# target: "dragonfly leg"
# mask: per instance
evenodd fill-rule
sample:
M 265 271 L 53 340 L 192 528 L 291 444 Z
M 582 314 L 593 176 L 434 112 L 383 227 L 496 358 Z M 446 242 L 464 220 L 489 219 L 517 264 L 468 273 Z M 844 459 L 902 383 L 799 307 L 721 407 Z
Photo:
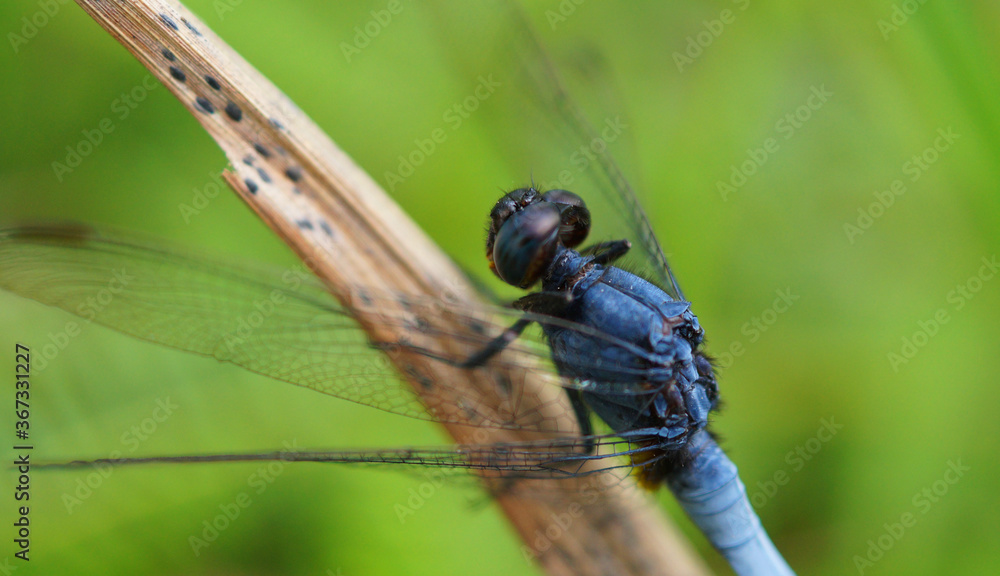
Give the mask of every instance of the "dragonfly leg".
M 563 311 L 572 303 L 572 296 L 567 292 L 542 291 L 528 294 L 517 300 L 512 304 L 514 308 L 527 312 L 555 316 L 560 316 Z
M 594 261 L 599 264 L 604 265 L 611 263 L 625 255 L 631 249 L 631 243 L 627 240 L 619 240 L 615 241 L 608 241 L 599 243 L 589 247 L 581 252 L 584 254 L 593 254 L 595 258 Z
M 462 362 L 458 366 L 462 368 L 474 368 L 482 365 L 491 358 L 505 348 L 512 342 L 519 337 L 531 322 L 530 320 L 523 318 L 514 323 L 514 324 L 488 343 L 485 347 Z
M 515 301 L 514 307 L 525 312 L 559 316 L 572 301 L 568 294 L 560 292 L 537 292 L 525 296 Z M 472 368 L 480 366 L 519 337 L 532 321 L 523 317 L 494 339 L 481 350 L 459 365 L 464 368 Z M 576 389 L 565 389 L 581 431 L 581 436 L 585 437 L 584 455 L 594 454 L 596 446 L 593 437 L 593 429 L 590 417 L 590 410 L 583 399 L 582 392 Z M 629 243 L 624 242 L 626 252 Z
M 581 434 L 584 438 L 584 455 L 591 455 L 595 453 L 596 446 L 593 437 L 593 428 L 590 416 L 590 410 L 584 401 L 581 390 L 567 388 L 566 392 L 568 396 L 576 418 L 580 428 Z
M 491 341 L 481 350 L 458 365 L 463 368 L 474 368 L 482 365 L 496 354 L 500 352 L 520 336 L 533 320 L 522 318 Z M 552 315 L 558 315 L 570 302 L 567 294 L 555 292 L 540 292 L 527 295 L 515 301 L 513 305 L 517 309 L 529 312 Z

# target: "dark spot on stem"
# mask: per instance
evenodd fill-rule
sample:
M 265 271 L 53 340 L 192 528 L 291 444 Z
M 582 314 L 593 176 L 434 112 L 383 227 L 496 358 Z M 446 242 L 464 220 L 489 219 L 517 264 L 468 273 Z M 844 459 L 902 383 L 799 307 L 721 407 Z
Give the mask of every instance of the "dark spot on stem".
M 403 369 L 407 374 L 424 388 L 430 390 L 433 386 L 433 381 L 425 375 L 420 372 L 417 368 L 409 364 Z
M 497 379 L 498 389 L 502 391 L 505 396 L 510 396 L 513 388 L 512 383 L 508 376 L 501 373 L 497 375 Z
M 161 54 L 169 61 L 175 61 L 176 59 L 175 55 L 169 49 L 165 48 L 161 49 Z
M 261 156 L 267 158 L 271 156 L 271 152 L 267 148 L 262 145 L 258 143 L 254 143 L 253 147 Z
M 216 111 L 212 103 L 203 97 L 200 96 L 196 98 L 196 103 L 199 108 L 204 112 L 208 114 L 212 114 Z
M 486 329 L 483 323 L 473 320 L 466 325 L 474 334 L 482 335 L 486 334 Z
M 239 106 L 231 101 L 226 104 L 225 110 L 226 114 L 234 121 L 240 121 L 242 118 L 242 111 Z
M 192 31 L 195 35 L 199 36 L 203 36 L 202 35 L 199 30 L 195 27 L 188 21 L 184 18 L 182 18 L 182 21 L 188 29 Z
M 162 21 L 168 26 L 178 32 L 179 28 L 177 25 L 170 17 L 165 14 L 159 14 Z
M 213 77 L 205 74 L 204 78 L 206 82 L 209 86 L 215 90 L 221 90 L 221 84 Z
M 271 183 L 271 179 L 268 173 L 262 168 L 258 168 L 257 172 L 262 180 L 266 183 Z
M 184 72 L 178 68 L 174 66 L 170 66 L 169 71 L 172 77 L 176 80 L 180 82 L 186 82 L 186 76 Z
M 258 186 L 253 180 L 249 179 L 245 179 L 244 182 L 247 188 L 251 194 L 256 194 L 258 190 Z
M 302 170 L 298 167 L 288 167 L 284 172 L 285 176 L 290 180 L 294 182 L 300 181 L 302 177 Z
M 368 293 L 362 290 L 358 290 L 358 295 L 363 304 L 371 306 L 373 304 L 373 300 L 368 294 Z

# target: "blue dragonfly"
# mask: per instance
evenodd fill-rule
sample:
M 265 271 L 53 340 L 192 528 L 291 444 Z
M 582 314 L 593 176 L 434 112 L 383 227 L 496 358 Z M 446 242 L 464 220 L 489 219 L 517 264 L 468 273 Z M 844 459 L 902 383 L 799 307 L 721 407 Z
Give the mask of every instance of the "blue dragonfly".
M 562 438 L 515 444 L 454 447 L 129 458 L 88 463 L 209 462 L 279 459 L 283 460 L 471 469 L 507 490 L 507 482 L 573 477 L 612 470 L 634 473 L 648 489 L 666 483 L 692 519 L 739 574 L 793 574 L 771 542 L 750 505 L 736 469 L 707 430 L 710 413 L 717 407 L 719 394 L 713 368 L 702 347 L 704 334 L 634 193 L 602 142 L 609 138 L 593 128 L 570 99 L 535 36 L 518 14 L 505 10 L 490 29 L 457 24 L 465 17 L 456 11 L 437 15 L 451 37 L 462 29 L 501 40 L 489 44 L 492 62 L 508 61 L 518 98 L 494 99 L 500 143 L 510 138 L 510 161 L 563 183 L 568 161 L 575 193 L 555 186 L 518 188 L 500 198 L 490 215 L 486 252 L 492 271 L 506 283 L 525 289 L 541 283 L 541 290 L 518 299 L 513 308 L 494 307 L 487 316 L 450 301 L 426 301 L 358 286 L 352 303 L 338 302 L 315 278 L 301 277 L 291 286 L 284 271 L 196 255 L 122 233 L 79 227 L 25 227 L 0 230 L 0 287 L 77 314 L 116 270 L 127 269 L 134 278 L 94 321 L 139 338 L 232 363 L 261 374 L 336 397 L 415 418 L 565 434 Z M 567 394 L 582 433 L 569 436 L 541 414 L 512 412 L 502 422 L 471 404 L 464 406 L 461 420 L 452 420 L 445 407 L 430 406 L 412 393 L 394 367 L 378 355 L 402 349 L 470 370 L 509 362 L 514 369 L 528 356 L 547 366 L 552 383 Z M 459 339 L 480 352 L 468 356 L 400 341 L 374 341 L 353 321 L 354 307 L 398 309 L 401 300 L 405 311 L 382 314 L 379 321 L 417 334 Z M 244 323 L 276 289 L 284 296 L 260 325 L 244 331 Z M 468 331 L 443 334 L 434 317 L 442 311 L 465 320 Z M 577 251 L 593 230 L 607 240 Z M 476 57 L 470 51 L 454 64 L 458 70 L 472 66 Z M 498 382 L 511 398 L 518 398 L 517 382 Z M 627 256 L 638 275 L 613 266 Z M 523 334 L 534 323 L 545 336 Z

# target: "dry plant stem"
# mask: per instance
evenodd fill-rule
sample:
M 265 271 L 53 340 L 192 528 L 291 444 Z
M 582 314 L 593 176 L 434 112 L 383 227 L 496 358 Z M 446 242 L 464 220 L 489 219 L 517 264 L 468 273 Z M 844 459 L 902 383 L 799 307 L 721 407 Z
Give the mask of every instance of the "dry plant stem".
M 357 319 L 374 341 L 397 341 L 402 335 L 375 321 L 379 314 L 402 314 L 406 311 L 366 310 L 358 301 L 355 287 L 434 298 L 444 295 L 468 305 L 477 305 L 474 292 L 451 262 L 371 179 L 285 96 L 182 5 L 157 1 L 77 1 L 88 13 L 172 91 L 222 148 L 233 166 L 224 174 L 229 185 L 313 270 L 339 299 L 358 311 Z M 552 575 L 613 574 L 699 575 L 708 573 L 691 549 L 653 506 L 648 506 L 629 481 L 598 492 L 599 476 L 559 481 L 560 491 L 540 483 L 538 492 L 527 496 L 523 490 L 497 494 L 498 502 L 525 543 L 525 557 L 534 557 Z M 417 355 L 401 353 L 391 357 L 404 374 L 419 374 L 424 382 L 450 382 L 451 388 L 412 384 L 432 413 L 454 416 L 473 398 L 479 398 L 478 413 L 503 401 L 495 390 L 487 390 L 480 371 L 459 370 Z M 523 380 L 527 391 L 518 402 L 537 402 L 537 407 L 519 405 L 519 410 L 536 410 L 562 422 L 559 428 L 571 430 L 576 426 L 563 394 L 529 369 L 509 376 Z M 537 433 L 449 424 L 445 426 L 458 444 L 478 444 L 539 439 Z M 434 342 L 434 347 L 461 356 L 472 352 L 453 342 Z M 461 398 L 448 396 L 461 388 Z

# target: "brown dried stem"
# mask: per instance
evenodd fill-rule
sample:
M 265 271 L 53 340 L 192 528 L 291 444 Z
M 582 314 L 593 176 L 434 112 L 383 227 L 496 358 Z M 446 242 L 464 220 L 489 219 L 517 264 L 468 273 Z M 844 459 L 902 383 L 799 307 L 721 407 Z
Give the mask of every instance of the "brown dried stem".
M 155 0 L 134 1 L 78 0 L 79 4 L 172 91 L 222 148 L 233 166 L 224 173 L 228 183 L 267 224 L 307 262 L 340 300 L 358 309 L 357 320 L 375 341 L 395 341 L 402 337 L 385 324 L 374 321 L 379 314 L 404 312 L 380 310 L 367 312 L 352 301 L 352 288 L 360 285 L 387 292 L 439 298 L 443 293 L 467 306 L 477 306 L 475 293 L 452 263 L 363 170 L 344 153 L 285 96 L 182 5 Z M 559 480 L 558 488 L 536 483 L 537 493 L 527 494 L 522 490 L 498 493 L 497 501 L 525 543 L 525 551 L 553 575 L 606 574 L 700 575 L 708 573 L 688 545 L 642 497 L 636 503 L 636 490 L 629 481 L 601 491 L 592 489 L 601 482 L 590 479 Z M 392 358 L 403 373 L 424 375 L 424 382 L 449 382 L 450 388 L 413 385 L 431 411 L 454 418 L 470 398 L 477 398 L 480 413 L 500 396 L 486 389 L 482 371 L 459 370 L 414 354 L 399 354 Z M 559 390 L 527 370 L 519 375 L 527 391 L 518 401 L 537 403 L 518 409 L 545 413 L 547 418 L 562 419 L 560 429 L 573 430 L 576 424 Z M 539 439 L 522 431 L 450 424 L 445 426 L 457 443 L 478 444 Z M 471 352 L 452 342 L 433 342 L 434 348 L 458 354 Z M 494 406 L 497 421 L 503 421 L 499 406 Z M 556 519 L 561 519 L 559 531 L 553 538 Z

